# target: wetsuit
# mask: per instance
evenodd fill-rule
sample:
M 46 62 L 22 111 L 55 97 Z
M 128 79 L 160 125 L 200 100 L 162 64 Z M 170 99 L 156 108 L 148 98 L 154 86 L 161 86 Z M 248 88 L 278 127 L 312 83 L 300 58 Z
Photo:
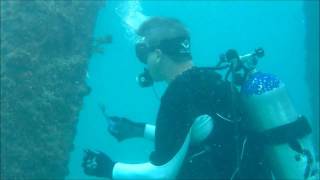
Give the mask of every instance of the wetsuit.
M 170 84 L 161 99 L 161 103 L 156 122 L 155 143 L 155 149 L 150 156 L 150 161 L 156 165 L 162 165 L 169 161 L 180 148 L 193 121 L 198 116 L 204 114 L 210 115 L 214 120 L 214 129 L 208 138 L 202 144 L 191 146 L 185 159 L 182 167 L 178 175 L 177 179 L 230 179 L 234 172 L 237 166 L 237 150 L 241 145 L 242 136 L 241 128 L 233 121 L 241 119 L 238 97 L 235 89 L 231 90 L 230 84 L 222 80 L 221 76 L 212 69 L 193 67 L 176 77 Z M 243 155 L 249 159 L 242 163 L 246 167 L 237 175 L 246 178 L 253 178 L 257 176 L 266 178 L 265 173 L 261 173 L 264 169 L 263 161 L 254 149 L 256 148 L 251 148 L 252 153 L 256 156 L 248 156 L 248 151 Z M 232 90 L 236 98 L 231 98 Z M 235 114 L 234 118 L 231 114 Z M 253 171 L 255 173 L 247 173 Z M 250 168 L 250 171 L 245 170 Z

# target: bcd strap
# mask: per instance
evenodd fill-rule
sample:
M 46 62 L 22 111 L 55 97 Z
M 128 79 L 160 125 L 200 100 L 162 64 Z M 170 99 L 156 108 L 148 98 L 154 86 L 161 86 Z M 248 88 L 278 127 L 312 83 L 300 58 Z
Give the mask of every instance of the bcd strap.
M 269 145 L 289 144 L 290 148 L 302 155 L 306 156 L 307 160 L 307 163 L 304 174 L 304 178 L 305 180 L 310 176 L 311 172 L 311 168 L 313 164 L 313 159 L 312 155 L 310 151 L 306 149 L 304 149 L 298 141 L 298 139 L 302 138 L 312 132 L 312 130 L 308 121 L 304 116 L 299 116 L 296 121 L 274 128 L 265 131 L 261 133 L 253 132 L 252 134 L 252 132 L 248 134 L 248 138 L 256 144 Z M 297 155 L 296 160 L 298 160 L 298 156 Z
M 282 144 L 289 143 L 295 140 L 303 137 L 311 133 L 313 131 L 312 130 L 308 121 L 304 116 L 299 116 L 296 121 L 287 124 L 274 128 L 267 130 L 261 133 L 253 132 L 249 133 L 249 138 L 254 141 L 258 143 L 262 143 L 265 145 L 277 145 Z

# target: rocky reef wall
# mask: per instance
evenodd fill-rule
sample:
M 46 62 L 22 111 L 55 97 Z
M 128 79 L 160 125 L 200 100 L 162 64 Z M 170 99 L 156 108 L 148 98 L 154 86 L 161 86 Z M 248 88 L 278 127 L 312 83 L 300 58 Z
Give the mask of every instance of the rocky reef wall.
M 69 156 L 76 131 L 77 118 L 82 105 L 83 97 L 90 92 L 85 82 L 88 60 L 92 52 L 93 33 L 98 10 L 105 4 L 104 0 L 84 1 L 49 1 L 37 0 L 32 1 L 18 0 L 11 1 L 1 1 L 1 175 L 1 179 L 63 179 L 68 173 L 68 164 Z

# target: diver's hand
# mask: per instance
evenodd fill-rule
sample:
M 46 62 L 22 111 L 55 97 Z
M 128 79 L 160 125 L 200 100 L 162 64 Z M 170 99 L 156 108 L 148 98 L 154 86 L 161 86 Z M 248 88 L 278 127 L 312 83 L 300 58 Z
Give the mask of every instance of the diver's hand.
M 138 137 L 143 137 L 144 135 L 145 124 L 143 123 L 137 123 L 130 120 L 126 118 L 113 116 L 111 117 L 109 117 L 108 127 L 108 131 L 119 141 L 121 141 L 129 138 Z
M 89 150 L 85 150 L 84 153 L 85 153 L 83 159 L 82 166 L 85 173 L 86 174 L 92 176 L 112 178 L 112 171 L 115 163 L 105 154 L 99 151 L 100 152 L 96 152 Z

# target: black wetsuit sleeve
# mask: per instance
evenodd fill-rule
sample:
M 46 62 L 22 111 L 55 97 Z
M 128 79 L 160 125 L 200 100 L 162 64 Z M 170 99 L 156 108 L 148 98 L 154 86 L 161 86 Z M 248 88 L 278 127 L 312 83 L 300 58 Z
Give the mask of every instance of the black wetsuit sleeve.
M 161 165 L 166 163 L 171 160 L 177 152 L 178 152 L 184 141 L 192 123 L 190 117 L 188 108 L 190 108 L 188 93 L 189 87 L 187 87 L 187 83 L 180 82 L 177 82 L 169 87 L 164 95 L 161 100 L 160 108 L 158 114 L 156 123 L 155 144 L 155 151 L 151 154 L 150 159 L 151 162 L 156 165 Z

